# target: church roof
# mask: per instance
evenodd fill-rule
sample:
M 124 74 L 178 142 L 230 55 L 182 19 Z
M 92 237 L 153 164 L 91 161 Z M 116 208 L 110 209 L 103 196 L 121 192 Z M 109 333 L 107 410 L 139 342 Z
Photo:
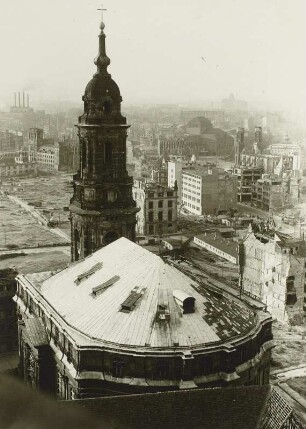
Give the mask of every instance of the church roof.
M 73 264 L 44 281 L 40 287 L 36 287 L 56 312 L 71 327 L 91 338 L 99 341 L 131 347 L 155 347 L 159 348 L 180 347 L 191 347 L 227 341 L 232 338 L 248 333 L 256 324 L 256 317 L 253 311 L 240 301 L 222 296 L 217 296 L 207 288 L 201 287 L 188 277 L 175 268 L 165 263 L 162 259 L 136 244 L 124 238 L 120 238 L 81 261 Z M 35 286 L 35 274 L 25 277 Z

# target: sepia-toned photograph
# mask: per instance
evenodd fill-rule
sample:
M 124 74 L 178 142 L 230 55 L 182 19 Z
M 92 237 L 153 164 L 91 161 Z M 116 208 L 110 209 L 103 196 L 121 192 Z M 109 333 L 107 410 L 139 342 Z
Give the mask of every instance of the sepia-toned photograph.
M 306 299 L 306 25 L 306 4 L 304 0 L 129 0 L 19 0 L 0 3 L 0 429 L 302 429 L 306 427 L 306 346 L 305 333 Z

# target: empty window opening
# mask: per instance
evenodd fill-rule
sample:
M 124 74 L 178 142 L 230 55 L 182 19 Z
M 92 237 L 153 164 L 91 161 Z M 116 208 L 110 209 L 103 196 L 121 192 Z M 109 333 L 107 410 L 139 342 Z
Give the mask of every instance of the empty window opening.
M 114 361 L 113 360 L 112 367 L 112 376 L 116 378 L 120 378 L 124 377 L 125 362 L 124 364 L 124 362 Z
M 112 143 L 108 141 L 104 143 L 104 159 L 105 163 L 111 163 L 112 161 L 113 152 L 112 147 Z

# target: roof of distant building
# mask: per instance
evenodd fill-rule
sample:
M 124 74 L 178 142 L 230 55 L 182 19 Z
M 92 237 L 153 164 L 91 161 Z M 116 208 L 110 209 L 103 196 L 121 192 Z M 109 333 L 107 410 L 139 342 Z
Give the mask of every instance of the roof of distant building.
M 209 120 L 203 116 L 204 117 L 197 117 L 192 119 L 188 122 L 186 126 L 191 128 L 194 127 L 200 127 L 200 132 L 201 134 L 205 132 L 204 131 L 213 127 L 213 126 L 210 120 Z
M 193 164 L 193 165 L 183 169 L 182 174 L 192 174 L 197 175 L 203 177 L 203 176 L 207 176 L 225 173 L 223 174 L 228 174 L 225 170 L 212 164 L 206 164 L 202 165 L 198 164 Z M 212 174 L 208 172 L 211 170 Z
M 229 241 L 231 240 L 221 238 L 217 236 L 217 235 L 213 233 L 214 234 L 200 234 L 195 237 L 206 243 L 216 248 L 225 253 L 229 254 L 230 256 L 237 257 L 237 242 Z

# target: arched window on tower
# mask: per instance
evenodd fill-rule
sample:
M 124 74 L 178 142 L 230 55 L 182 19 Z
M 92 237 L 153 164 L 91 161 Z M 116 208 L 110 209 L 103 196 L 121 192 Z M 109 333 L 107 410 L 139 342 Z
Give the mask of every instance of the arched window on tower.
M 110 100 L 106 100 L 103 104 L 103 112 L 107 115 L 109 115 L 112 111 L 112 101 Z
M 82 166 L 82 170 L 86 168 L 87 164 L 87 158 L 86 143 L 84 140 L 82 143 L 81 149 L 82 147 L 81 158 Z
M 112 149 L 112 143 L 108 141 L 104 143 L 104 159 L 105 163 L 111 163 L 112 161 L 112 154 L 113 156 Z

